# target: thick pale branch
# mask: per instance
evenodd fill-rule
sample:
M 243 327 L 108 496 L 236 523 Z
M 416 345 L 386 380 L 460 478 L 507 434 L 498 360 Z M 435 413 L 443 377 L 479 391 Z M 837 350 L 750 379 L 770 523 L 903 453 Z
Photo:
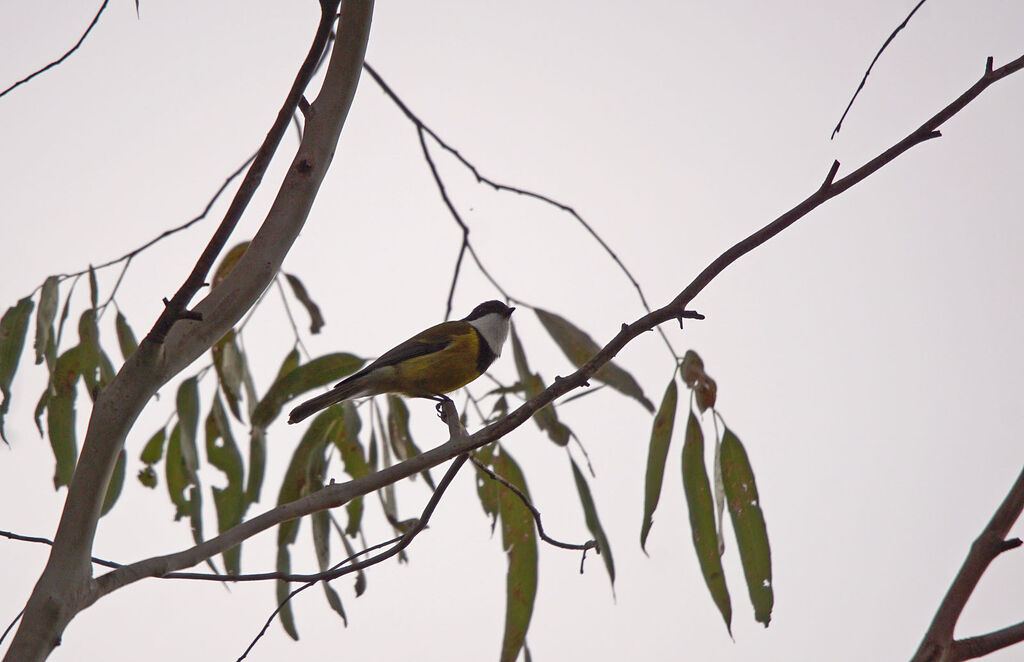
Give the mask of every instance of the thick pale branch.
M 76 614 L 95 600 L 97 593 L 91 579 L 90 553 L 99 512 L 115 460 L 133 423 L 156 389 L 197 358 L 236 323 L 272 280 L 306 218 L 335 151 L 338 138 L 358 82 L 372 14 L 372 1 L 348 1 L 341 26 L 342 37 L 332 56 L 323 87 L 310 112 L 304 139 L 264 224 L 235 269 L 195 309 L 202 322 L 175 323 L 202 282 L 233 225 L 227 217 L 191 275 L 137 351 L 97 399 L 48 563 L 29 599 L 24 619 L 4 660 L 31 662 L 45 659 L 58 642 L 65 627 Z M 314 68 L 329 38 L 338 2 L 323 1 L 323 18 L 307 60 Z M 304 65 L 295 81 L 304 90 L 312 69 Z M 290 94 L 284 129 L 302 93 Z M 228 216 L 239 212 L 237 196 Z

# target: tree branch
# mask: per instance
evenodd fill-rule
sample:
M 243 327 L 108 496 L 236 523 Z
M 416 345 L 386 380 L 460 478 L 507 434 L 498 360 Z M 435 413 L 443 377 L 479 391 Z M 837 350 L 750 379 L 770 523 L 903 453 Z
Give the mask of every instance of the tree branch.
M 72 47 L 59 58 L 16 82 L 0 92 L 0 97 L 2 97 L 21 85 L 50 69 L 59 65 L 63 62 L 80 47 L 99 19 L 108 4 L 109 0 L 104 0 L 101 6 L 88 26 L 74 46 Z
M 971 659 L 1024 639 L 1024 625 L 1020 624 L 986 635 L 954 643 L 953 639 L 955 626 L 967 602 L 990 563 L 1002 553 L 1019 545 L 1019 541 L 1006 541 L 1006 534 L 1024 509 L 1024 470 L 1022 470 L 1008 493 L 985 528 L 972 545 L 969 553 L 942 601 L 917 651 L 911 662 L 949 661 Z M 967 654 L 976 650 L 985 650 L 979 654 Z M 958 653 L 966 656 L 957 658 Z
M 99 577 L 92 600 L 142 578 L 157 576 L 192 566 L 282 522 L 345 504 L 352 499 L 372 492 L 505 436 L 527 421 L 540 409 L 571 390 L 584 386 L 598 369 L 612 359 L 634 338 L 665 322 L 690 316 L 684 307 L 730 264 L 769 240 L 827 200 L 850 188 L 878 170 L 912 147 L 936 136 L 936 129 L 994 82 L 1024 67 L 1024 55 L 1001 68 L 989 71 L 971 88 L 901 141 L 842 179 L 832 182 L 837 165 L 833 163 L 830 175 L 814 193 L 791 210 L 728 249 L 707 267 L 672 301 L 629 324 L 623 324 L 618 333 L 589 361 L 569 376 L 557 379 L 543 391 L 504 417 L 465 438 L 453 438 L 436 448 L 367 476 L 328 486 L 314 494 L 267 511 L 191 548 L 172 554 L 146 559 Z
M 266 219 L 237 266 L 194 310 L 204 319 L 196 324 L 174 324 L 199 286 L 228 235 L 231 217 L 238 215 L 251 194 L 245 182 L 195 269 L 138 349 L 96 400 L 49 560 L 30 597 L 24 618 L 4 660 L 23 662 L 39 662 L 47 657 L 71 619 L 98 597 L 91 576 L 90 555 L 99 513 L 116 458 L 133 423 L 156 390 L 198 357 L 231 328 L 271 282 L 305 221 L 332 158 L 359 79 L 372 13 L 372 0 L 348 0 L 339 41 L 319 94 L 310 109 L 305 134 Z M 282 112 L 284 129 L 308 80 L 309 60 L 315 65 L 329 37 L 339 1 L 322 0 L 322 16 L 315 40 Z M 259 169 L 255 161 L 249 174 Z

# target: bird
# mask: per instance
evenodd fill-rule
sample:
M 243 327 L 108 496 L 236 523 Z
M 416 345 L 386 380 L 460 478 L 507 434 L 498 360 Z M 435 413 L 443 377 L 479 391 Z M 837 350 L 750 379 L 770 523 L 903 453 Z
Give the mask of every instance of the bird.
M 435 400 L 440 414 L 442 403 L 451 401 L 446 394 L 461 388 L 481 376 L 500 354 L 509 334 L 511 313 L 516 310 L 495 299 L 479 304 L 462 320 L 446 321 L 424 330 L 386 352 L 367 366 L 335 385 L 330 391 L 301 403 L 290 412 L 288 423 L 295 424 L 323 409 L 346 400 L 389 393 L 395 393 L 410 397 Z

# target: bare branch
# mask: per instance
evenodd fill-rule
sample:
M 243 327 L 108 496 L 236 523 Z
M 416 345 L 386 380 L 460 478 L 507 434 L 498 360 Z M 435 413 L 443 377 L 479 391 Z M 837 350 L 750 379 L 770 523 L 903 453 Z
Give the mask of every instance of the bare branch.
M 996 651 L 1024 641 L 1024 621 L 987 634 L 956 641 L 953 644 L 949 662 L 959 662 L 984 656 Z
M 882 53 L 888 46 L 902 29 L 905 28 L 909 21 L 926 0 L 920 0 L 900 25 L 896 27 L 883 44 L 870 63 L 853 95 L 831 135 L 830 139 L 834 139 L 835 135 L 840 131 L 842 123 L 845 119 L 859 93 L 863 88 L 870 73 L 874 65 L 878 60 Z
M 471 456 L 471 460 L 476 467 L 516 495 L 524 505 L 532 514 L 540 537 L 546 542 L 556 547 L 572 550 L 579 550 L 598 549 L 598 544 L 596 540 L 590 540 L 583 544 L 565 543 L 552 538 L 545 533 L 542 524 L 540 511 L 531 503 L 529 498 L 516 486 L 497 474 L 474 456 Z
M 96 24 L 108 4 L 109 0 L 104 0 L 101 6 L 92 20 L 75 45 L 66 52 L 59 58 L 11 85 L 7 88 L 0 92 L 0 97 L 2 97 L 19 86 L 25 83 L 48 70 L 59 65 L 63 62 L 80 47 L 90 32 Z
M 924 662 L 935 659 L 969 659 L 981 655 L 971 654 L 961 658 L 953 655 L 959 647 L 962 655 L 974 650 L 985 650 L 985 654 L 1024 639 L 1024 626 L 1019 625 L 986 635 L 954 643 L 953 639 L 955 626 L 966 604 L 989 565 L 1001 553 L 1019 546 L 1018 541 L 1007 541 L 1005 537 L 1024 509 L 1024 470 L 1022 470 L 1008 493 L 985 528 L 974 542 L 964 562 L 943 599 L 917 651 L 911 662 Z
M 354 561 L 355 555 L 349 557 L 334 566 L 318 580 L 328 581 L 343 575 L 358 571 L 381 562 L 397 554 L 407 547 L 418 534 L 425 528 L 445 491 L 468 458 L 469 454 L 462 454 L 456 457 L 437 486 L 417 521 L 400 538 L 395 546 L 362 562 L 354 562 L 348 565 L 350 561 Z M 285 604 L 300 592 L 314 585 L 317 580 L 312 580 L 291 592 L 273 612 L 263 627 L 238 660 L 244 659 L 267 630 L 269 626 Z M 450 408 L 454 412 L 454 405 Z
M 486 184 L 496 191 L 501 191 L 513 193 L 543 202 L 571 215 L 602 248 L 619 267 L 637 292 L 644 309 L 650 314 L 651 309 L 639 283 L 613 250 L 583 217 L 572 207 L 546 196 L 524 189 L 500 183 L 481 174 L 474 164 L 464 157 L 460 152 L 445 141 L 416 115 L 411 110 L 382 78 L 371 65 L 364 61 L 364 68 L 385 93 L 417 128 L 423 144 L 423 133 L 427 134 L 452 155 L 470 171 L 479 183 Z M 470 251 L 481 270 L 485 275 L 508 300 L 508 295 L 498 286 L 484 268 L 470 245 Z M 658 331 L 669 350 L 678 361 L 679 357 L 664 333 L 659 327 Z M 435 179 L 441 187 L 440 180 L 431 162 L 431 168 L 434 172 Z M 460 219 L 456 219 L 464 229 L 464 233 L 468 234 L 468 230 Z M 464 238 L 464 248 L 469 242 Z M 454 291 L 454 279 L 450 290 Z M 447 194 L 442 193 L 448 203 Z M 448 307 L 450 312 L 451 293 Z M 459 270 L 457 265 L 455 278 Z
M 685 307 L 722 271 L 742 256 L 760 246 L 827 200 L 852 187 L 912 147 L 934 136 L 938 126 L 958 112 L 993 82 L 1024 68 L 1024 56 L 985 76 L 961 96 L 901 141 L 842 179 L 821 187 L 791 210 L 728 249 L 707 267 L 672 301 L 629 324 L 624 324 L 618 333 L 589 361 L 569 376 L 557 379 L 543 391 L 497 421 L 463 439 L 454 438 L 421 454 L 362 478 L 331 485 L 314 494 L 267 511 L 191 548 L 175 553 L 143 560 L 97 578 L 90 602 L 109 592 L 145 577 L 157 576 L 195 565 L 209 556 L 223 552 L 259 532 L 283 522 L 317 511 L 342 505 L 354 498 L 369 493 L 501 438 L 527 421 L 540 409 L 570 391 L 583 386 L 598 369 L 612 359 L 634 338 L 665 322 L 691 316 Z

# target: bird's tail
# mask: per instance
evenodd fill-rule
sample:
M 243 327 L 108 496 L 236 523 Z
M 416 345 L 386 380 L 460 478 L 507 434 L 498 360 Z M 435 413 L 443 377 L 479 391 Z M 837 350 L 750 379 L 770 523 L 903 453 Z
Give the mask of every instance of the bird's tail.
M 312 398 L 300 404 L 290 412 L 288 423 L 293 424 L 297 423 L 317 412 L 330 406 L 349 399 L 372 394 L 365 392 L 365 386 L 360 379 L 349 381 L 343 381 L 326 393 Z

